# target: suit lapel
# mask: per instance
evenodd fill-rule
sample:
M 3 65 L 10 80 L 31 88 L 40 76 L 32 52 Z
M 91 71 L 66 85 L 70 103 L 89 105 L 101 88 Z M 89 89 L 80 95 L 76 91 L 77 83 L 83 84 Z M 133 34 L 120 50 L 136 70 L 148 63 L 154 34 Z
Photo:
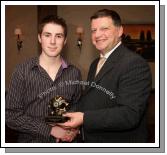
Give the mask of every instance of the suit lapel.
M 97 75 L 94 79 L 94 82 L 98 82 L 104 75 L 114 67 L 114 62 L 107 59 L 107 60 Z
M 95 76 L 97 66 L 99 59 L 99 58 L 95 60 L 95 61 L 92 67 L 89 71 L 89 75 L 90 74 L 87 80 L 87 81 L 91 82 L 90 83 L 88 87 L 86 87 L 85 93 L 87 93 L 91 88 L 91 83 L 92 81 L 97 83 L 97 82 L 101 80 L 105 74 L 106 74 L 114 68 L 115 62 L 120 61 L 118 60 L 122 57 L 120 56 L 124 53 L 122 52 L 124 47 L 122 44 L 114 51 L 113 52 L 106 61 L 96 77 Z
M 89 73 L 87 79 L 87 80 L 89 83 L 89 85 L 87 85 L 85 90 L 84 93 L 88 93 L 87 92 L 91 87 L 91 82 L 94 81 L 96 70 L 97 65 L 99 60 L 99 58 L 97 58 L 93 63 L 90 69 L 89 68 Z
M 111 71 L 113 68 L 115 64 L 115 62 L 118 62 L 121 56 L 122 50 L 121 50 L 123 46 L 122 45 L 122 44 L 114 51 L 113 52 L 106 61 L 101 69 L 97 75 L 94 79 L 95 82 L 97 82 L 102 79 L 104 75 L 108 73 L 107 72 Z M 95 74 L 94 75 L 95 77 Z
M 96 72 L 97 65 L 100 58 L 97 58 L 95 61 L 95 62 L 92 67 L 90 71 L 89 70 L 90 74 L 88 78 L 88 81 L 94 81 Z

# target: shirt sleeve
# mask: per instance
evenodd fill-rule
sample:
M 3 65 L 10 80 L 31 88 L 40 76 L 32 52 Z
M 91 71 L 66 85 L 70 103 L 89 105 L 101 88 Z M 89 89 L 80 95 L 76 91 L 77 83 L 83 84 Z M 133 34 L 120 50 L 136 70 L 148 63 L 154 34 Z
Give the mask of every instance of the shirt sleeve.
M 17 66 L 17 67 L 12 75 L 11 81 L 8 91 L 7 89 L 5 108 L 5 119 L 7 126 L 8 126 L 13 129 L 18 131 L 28 133 L 40 135 L 46 137 L 50 136 L 51 127 L 45 124 L 45 123 L 42 119 L 36 118 L 35 118 L 32 116 L 26 114 L 25 109 L 23 97 L 25 92 L 25 83 L 24 74 L 23 70 L 21 66 Z

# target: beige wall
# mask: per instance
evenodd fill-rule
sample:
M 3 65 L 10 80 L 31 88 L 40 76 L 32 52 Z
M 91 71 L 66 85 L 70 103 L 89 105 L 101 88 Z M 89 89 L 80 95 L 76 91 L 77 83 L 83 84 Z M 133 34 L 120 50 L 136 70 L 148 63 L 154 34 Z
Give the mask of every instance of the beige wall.
M 20 63 L 24 61 L 28 58 L 33 56 L 37 54 L 37 6 L 6 6 L 5 9 L 5 88 L 7 88 L 9 84 L 10 78 L 11 80 L 11 75 L 16 65 L 16 64 Z M 21 28 L 23 34 L 22 39 L 23 37 L 23 48 L 18 53 L 16 42 L 16 37 L 14 34 L 14 29 L 17 27 Z
M 89 18 L 95 11 L 99 9 L 108 8 L 116 10 L 120 15 L 124 24 L 138 24 L 143 23 L 154 24 L 154 6 L 58 6 L 58 15 L 62 17 L 66 20 L 68 27 L 68 39 L 67 44 L 63 52 L 64 56 L 71 62 L 80 68 L 83 76 L 83 80 L 87 80 L 86 79 L 89 67 L 92 61 L 98 56 L 98 52 L 94 47 L 91 42 L 90 33 L 90 23 Z M 10 79 L 14 68 L 17 64 L 23 62 L 24 60 L 37 54 L 37 6 L 30 5 L 32 6 L 8 6 L 5 8 L 6 12 L 5 16 L 6 20 L 5 27 L 5 68 L 5 79 L 6 89 L 9 84 Z M 14 30 L 18 25 L 22 29 L 23 33 L 24 40 L 23 45 L 23 49 L 18 53 L 16 45 L 16 38 L 14 35 Z M 79 49 L 76 42 L 77 38 L 76 32 L 76 27 L 80 25 L 84 27 L 84 31 L 83 46 L 81 52 Z
M 90 29 L 90 20 L 89 20 L 91 15 L 98 10 L 101 9 L 107 8 L 108 9 L 112 9 L 118 12 L 120 15 L 122 19 L 123 24 L 154 24 L 154 6 L 124 6 L 126 5 L 120 6 L 85 6 L 87 5 L 81 6 L 76 6 L 58 6 L 58 15 L 63 17 L 66 21 L 68 26 L 68 37 L 67 46 L 64 51 L 64 54 L 67 58 L 70 61 L 80 68 L 82 72 L 83 80 L 86 80 L 88 70 L 91 63 L 98 55 L 98 52 L 94 47 L 91 42 Z M 77 41 L 76 28 L 78 26 L 83 26 L 84 30 L 83 46 L 81 52 L 79 49 L 76 44 L 77 44 L 76 39 Z

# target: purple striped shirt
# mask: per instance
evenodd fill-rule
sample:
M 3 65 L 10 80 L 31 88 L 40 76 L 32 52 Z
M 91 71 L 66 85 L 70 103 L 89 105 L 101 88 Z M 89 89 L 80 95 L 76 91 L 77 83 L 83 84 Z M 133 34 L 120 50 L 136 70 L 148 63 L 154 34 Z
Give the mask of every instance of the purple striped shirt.
M 45 118 L 48 114 L 48 104 L 51 99 L 56 96 L 62 96 L 70 103 L 75 111 L 76 104 L 81 94 L 81 85 L 77 84 L 73 85 L 68 82 L 71 81 L 81 81 L 81 74 L 79 70 L 74 66 L 68 63 L 62 59 L 62 64 L 60 68 L 54 81 L 50 77 L 47 73 L 39 64 L 39 58 L 35 57 L 30 59 L 24 63 L 17 66 L 12 76 L 11 82 L 6 96 L 6 106 L 5 104 L 6 111 L 5 116 L 6 114 L 5 120 L 7 125 L 11 128 L 21 132 L 19 136 L 18 142 L 34 142 L 38 143 L 43 142 L 47 143 L 48 142 L 55 142 L 55 138 L 50 135 L 51 127 L 45 123 Z

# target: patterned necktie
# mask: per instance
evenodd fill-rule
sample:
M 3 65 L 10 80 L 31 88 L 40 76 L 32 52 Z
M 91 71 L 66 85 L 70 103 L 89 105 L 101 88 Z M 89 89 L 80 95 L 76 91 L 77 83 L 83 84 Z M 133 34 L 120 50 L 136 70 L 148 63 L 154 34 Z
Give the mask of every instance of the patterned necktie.
M 101 57 L 98 63 L 96 71 L 96 75 L 97 75 L 102 67 L 106 60 L 106 58 L 105 57 Z

